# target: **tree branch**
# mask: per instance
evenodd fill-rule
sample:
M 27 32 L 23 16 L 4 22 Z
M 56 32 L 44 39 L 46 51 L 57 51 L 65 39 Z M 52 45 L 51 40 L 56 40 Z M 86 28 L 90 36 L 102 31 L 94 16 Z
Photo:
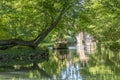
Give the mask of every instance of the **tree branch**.
M 33 41 L 26 41 L 18 39 L 11 39 L 7 40 L 0 40 L 0 47 L 1 45 L 0 49 L 3 50 L 13 47 L 17 45 L 22 46 L 28 46 L 34 48 L 35 44 L 34 46 Z
M 70 6 L 66 7 L 64 6 L 58 16 L 53 23 L 52 21 L 51 24 L 49 28 L 45 31 L 44 30 L 41 34 L 40 33 L 34 41 L 34 44 L 37 45 L 42 41 L 43 41 L 44 38 L 55 28 L 62 18 L 62 17 L 66 11 L 67 10 L 71 7 Z
M 13 47 L 18 45 L 21 46 L 26 46 L 34 48 L 38 46 L 38 44 L 42 42 L 47 35 L 56 27 L 62 18 L 62 17 L 66 11 L 71 7 L 69 6 L 66 7 L 66 5 L 64 5 L 59 14 L 58 17 L 57 16 L 55 20 L 52 19 L 49 27 L 49 28 L 39 34 L 34 40 L 26 41 L 18 39 L 14 39 L 4 40 L 0 40 L 0 49 L 3 50 Z M 44 25 L 47 26 L 47 25 L 48 24 Z M 52 16 L 50 17 L 52 18 Z

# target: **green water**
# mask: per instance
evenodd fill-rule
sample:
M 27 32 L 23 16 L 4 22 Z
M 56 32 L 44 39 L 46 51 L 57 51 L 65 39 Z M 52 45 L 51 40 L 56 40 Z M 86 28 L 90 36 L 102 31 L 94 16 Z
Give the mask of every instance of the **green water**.
M 119 53 L 114 53 L 109 51 L 105 51 L 101 54 L 97 53 L 91 54 L 87 54 L 79 53 L 76 49 L 64 50 L 55 50 L 49 49 L 49 60 L 46 60 L 42 62 L 35 65 L 33 63 L 29 64 L 19 65 L 1 66 L 0 69 L 0 80 L 120 80 L 120 76 L 119 78 L 120 72 L 120 66 L 119 61 L 120 63 Z

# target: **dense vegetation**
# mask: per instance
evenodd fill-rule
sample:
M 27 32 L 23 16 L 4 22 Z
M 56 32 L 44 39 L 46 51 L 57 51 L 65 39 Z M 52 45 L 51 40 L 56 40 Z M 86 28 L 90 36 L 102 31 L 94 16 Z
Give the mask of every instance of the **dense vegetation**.
M 38 64 L 39 63 L 40 72 L 48 76 L 47 74 L 51 75 L 60 74 L 62 68 L 66 65 L 67 59 L 65 59 L 61 61 L 59 60 L 59 56 L 64 56 L 65 51 L 62 55 L 60 55 L 56 56 L 53 52 L 48 52 L 43 46 L 44 43 L 50 44 L 62 38 L 64 38 L 68 40 L 72 39 L 72 42 L 78 32 L 86 32 L 93 36 L 95 41 L 97 44 L 97 50 L 96 54 L 91 54 L 89 60 L 90 66 L 85 69 L 83 69 L 85 73 L 83 73 L 83 76 L 88 74 L 92 76 L 100 75 L 101 78 L 101 76 L 111 80 L 109 76 L 108 77 L 104 74 L 112 75 L 111 74 L 116 77 L 117 76 L 119 77 L 120 66 L 119 62 L 120 62 L 120 28 L 120 0 L 0 0 L 0 66 L 15 65 L 19 64 L 20 65 L 25 65 L 29 64 L 33 66 L 37 63 Z M 78 55 L 74 54 L 73 53 L 74 57 L 77 63 L 78 59 Z M 0 67 L 0 71 L 4 71 L 4 69 Z M 36 70 L 35 74 L 39 75 L 39 74 Z M 41 64 L 42 61 L 46 61 L 42 63 Z M 31 72 L 31 67 L 30 69 L 30 74 Z M 69 54 L 65 54 L 65 56 L 67 55 Z
M 51 0 L 18 0 L 1 0 L 0 3 L 0 49 L 4 50 L 18 45 L 21 46 L 28 46 L 34 48 L 35 48 L 44 41 L 48 42 L 52 42 L 55 38 L 63 37 L 68 36 L 75 36 L 78 32 L 83 31 L 93 35 L 95 39 L 98 43 L 98 45 L 102 45 L 101 44 L 107 48 L 109 48 L 112 50 L 119 51 L 120 41 L 120 34 L 119 36 L 120 30 L 120 25 L 119 21 L 120 17 L 119 18 L 120 12 L 120 1 L 118 0 Z

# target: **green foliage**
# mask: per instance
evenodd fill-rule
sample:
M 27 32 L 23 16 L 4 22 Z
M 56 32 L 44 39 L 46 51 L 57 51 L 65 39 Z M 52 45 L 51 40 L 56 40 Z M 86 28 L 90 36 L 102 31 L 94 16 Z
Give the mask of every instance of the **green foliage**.
M 54 21 L 59 14 L 62 8 L 68 6 L 74 7 L 74 2 L 78 2 L 74 0 L 69 1 L 59 0 L 31 0 L 33 1 L 27 0 L 23 0 L 25 1 L 19 0 L 20 1 L 14 0 L 10 0 L 12 1 L 7 0 L 3 0 L 1 1 L 0 2 L 0 20 L 0 30 L 2 30 L 0 33 L 2 34 L 4 29 L 5 32 L 3 33 L 8 33 L 1 36 L 0 35 L 0 39 L 1 39 L 18 38 L 26 40 L 34 39 L 36 36 L 44 30 L 45 30 L 50 26 L 52 21 Z M 63 29 L 65 30 L 63 24 L 62 23 L 58 26 L 60 26 L 62 30 Z M 8 37 L 3 37 L 3 36 L 10 36 Z M 62 25 L 63 27 L 61 27 Z
M 107 79 L 112 80 L 119 80 L 120 79 L 119 75 L 120 75 L 119 73 L 120 69 L 119 63 L 120 59 L 119 57 L 120 57 L 119 53 L 120 54 L 118 51 L 116 55 L 114 52 L 107 49 L 108 50 L 104 49 L 106 50 L 102 50 L 102 54 L 97 53 L 93 54 L 90 54 L 89 60 L 89 64 L 90 64 L 88 68 L 82 70 L 82 72 L 86 72 L 82 75 L 84 76 L 89 75 L 89 76 L 92 80 L 93 77 L 95 80 L 98 79 L 100 79 L 109 80 Z M 115 44 L 116 46 L 116 43 Z
M 119 36 L 120 30 L 120 25 L 119 21 L 120 17 L 119 18 L 120 12 L 120 1 L 118 0 L 114 1 L 114 0 L 89 0 L 82 1 L 82 0 L 38 0 L 13 0 L 1 0 L 0 3 L 0 39 L 4 39 L 17 38 L 27 40 L 31 40 L 33 39 L 44 30 L 48 29 L 51 24 L 52 20 L 53 22 L 59 14 L 62 8 L 68 6 L 70 6 L 70 8 L 64 15 L 62 20 L 61 21 L 53 31 L 49 34 L 45 40 L 45 42 L 51 42 L 55 41 L 52 39 L 59 39 L 61 36 L 60 37 L 61 33 L 63 37 L 68 38 L 72 36 L 75 36 L 78 32 L 83 31 L 85 31 L 93 35 L 96 40 L 101 41 L 104 43 L 115 42 L 120 40 L 120 34 Z
M 111 50 L 118 53 L 119 51 L 120 53 L 120 43 L 118 42 L 113 42 L 112 44 L 111 42 L 110 48 L 109 46 L 110 50 Z

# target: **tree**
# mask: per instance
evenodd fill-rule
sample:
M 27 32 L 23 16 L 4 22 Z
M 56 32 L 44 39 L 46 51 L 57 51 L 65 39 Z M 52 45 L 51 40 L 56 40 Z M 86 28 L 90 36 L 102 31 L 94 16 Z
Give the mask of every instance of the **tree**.
M 120 37 L 119 35 L 120 31 L 119 16 L 120 10 L 119 12 L 120 4 L 119 6 L 120 2 L 119 0 L 113 1 L 115 0 L 103 0 L 105 1 L 101 0 L 86 0 L 85 6 L 86 12 L 87 10 L 87 15 L 88 15 L 91 21 L 91 24 L 87 25 L 87 28 L 90 34 L 92 34 L 97 41 L 99 43 L 97 44 L 99 48 L 102 44 L 104 48 L 106 46 L 108 49 L 110 45 L 115 42 L 118 43 L 120 43 Z M 118 49 L 117 45 L 116 46 Z
M 36 48 L 52 30 L 57 27 L 58 23 L 60 23 L 61 20 L 63 16 L 69 9 L 75 5 L 76 0 L 70 0 L 72 1 L 66 0 L 67 1 L 61 0 L 50 0 L 44 1 L 46 0 L 42 0 L 36 1 L 38 0 L 31 0 L 33 1 L 26 0 L 22 1 L 22 0 L 17 1 L 17 0 L 12 1 L 2 0 L 4 1 L 0 1 L 1 3 L 1 24 L 1 31 L 2 31 L 1 35 L 6 36 L 10 36 L 8 38 L 6 37 L 1 37 L 0 44 L 1 47 L 0 48 L 1 49 L 3 50 L 6 49 L 13 47 L 17 45 L 22 46 L 28 46 L 34 48 Z M 27 36 L 30 36 L 34 34 L 34 33 L 40 33 L 37 36 L 35 35 L 29 38 L 23 35 L 26 35 L 27 32 Z M 35 40 L 33 37 L 35 37 L 36 36 Z M 4 32 L 4 35 L 3 34 Z
M 46 37 L 51 31 L 52 33 L 48 36 L 53 37 L 54 37 L 56 32 L 58 33 L 56 34 L 62 33 L 66 35 L 76 34 L 80 31 L 86 32 L 93 35 L 92 36 L 99 42 L 103 42 L 99 44 L 109 44 L 112 42 L 120 42 L 120 38 L 119 34 L 120 30 L 119 17 L 119 5 L 120 1 L 119 0 L 113 1 L 115 0 L 103 0 L 105 1 L 99 0 L 70 0 L 72 1 L 66 0 L 67 1 L 61 0 L 35 0 L 31 0 L 33 1 L 26 0 L 22 1 L 22 0 L 17 1 L 17 0 L 12 1 L 2 0 L 1 3 L 1 11 L 0 13 L 1 17 L 0 28 L 1 26 L 0 33 L 0 43 L 1 49 L 6 49 L 17 45 L 24 46 L 28 46 L 34 48 L 38 46 Z

